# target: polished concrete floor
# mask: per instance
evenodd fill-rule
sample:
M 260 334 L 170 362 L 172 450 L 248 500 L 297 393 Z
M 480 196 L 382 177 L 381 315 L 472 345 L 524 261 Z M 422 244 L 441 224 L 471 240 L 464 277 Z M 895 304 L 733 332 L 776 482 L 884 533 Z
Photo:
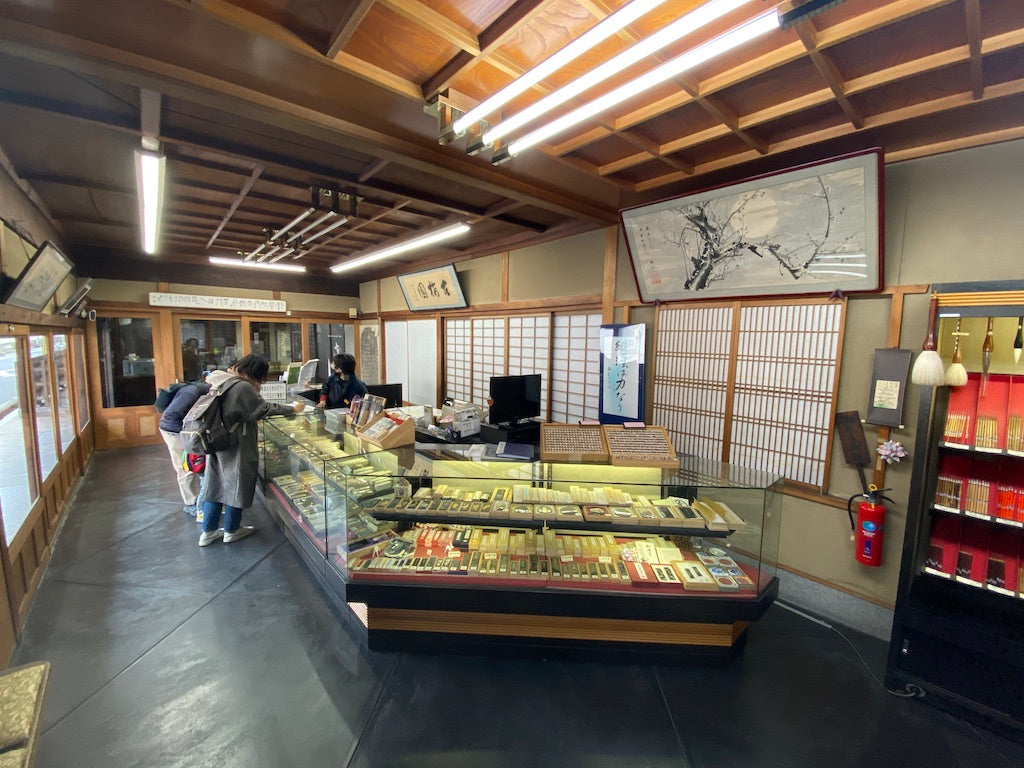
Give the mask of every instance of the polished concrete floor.
M 185 518 L 163 445 L 143 449 L 97 453 L 78 488 L 12 663 L 48 658 L 53 666 L 37 766 L 317 768 L 324 766 L 438 768 L 533 766 L 721 768 L 824 768 L 833 766 L 959 768 L 1024 765 L 1024 748 L 915 700 L 892 697 L 874 681 L 884 667 L 885 644 L 848 632 L 852 646 L 838 633 L 775 605 L 752 629 L 744 655 L 725 669 L 383 653 L 367 651 L 359 621 L 333 608 L 260 504 L 245 515 L 260 531 L 243 542 L 198 548 L 196 525 Z

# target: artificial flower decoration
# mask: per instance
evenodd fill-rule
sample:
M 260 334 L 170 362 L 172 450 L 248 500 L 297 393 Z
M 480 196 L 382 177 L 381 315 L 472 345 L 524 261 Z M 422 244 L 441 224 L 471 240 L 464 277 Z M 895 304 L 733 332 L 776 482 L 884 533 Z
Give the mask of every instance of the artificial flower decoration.
M 887 440 L 878 446 L 877 453 L 885 460 L 887 464 L 897 463 L 907 456 L 906 450 L 900 442 L 891 440 Z

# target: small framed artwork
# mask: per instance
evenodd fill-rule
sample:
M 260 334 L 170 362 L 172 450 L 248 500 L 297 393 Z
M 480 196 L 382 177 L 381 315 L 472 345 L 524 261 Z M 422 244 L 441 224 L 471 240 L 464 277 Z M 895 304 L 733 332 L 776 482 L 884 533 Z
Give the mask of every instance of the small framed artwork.
M 448 265 L 399 276 L 398 280 L 403 291 L 409 309 L 414 311 L 462 308 L 467 306 L 454 265 Z
M 56 292 L 60 285 L 73 268 L 72 262 L 55 246 L 48 241 L 39 247 L 4 300 L 5 304 L 16 306 L 35 311 L 41 312 Z
M 695 193 L 621 210 L 619 216 L 641 299 L 646 302 L 830 293 L 879 291 L 882 280 L 882 153 L 874 149 Z

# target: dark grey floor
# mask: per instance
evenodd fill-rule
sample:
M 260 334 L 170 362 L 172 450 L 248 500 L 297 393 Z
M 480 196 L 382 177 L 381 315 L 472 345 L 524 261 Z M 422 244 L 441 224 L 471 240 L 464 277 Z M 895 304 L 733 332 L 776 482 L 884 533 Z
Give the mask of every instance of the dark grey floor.
M 916 701 L 896 698 L 881 690 L 847 642 L 835 632 L 777 606 L 751 628 L 745 654 L 726 669 L 378 653 L 367 651 L 358 620 L 336 613 L 260 504 L 245 515 L 260 528 L 257 535 L 236 544 L 198 548 L 196 526 L 183 516 L 166 450 L 162 447 L 97 453 L 76 494 L 12 663 L 48 658 L 53 666 L 39 757 L 39 768 L 103 766 L 334 767 L 626 766 L 820 768 L 831 766 L 966 768 L 1024 764 L 1024 748 Z M 884 665 L 885 644 L 871 638 L 847 633 L 879 677 Z

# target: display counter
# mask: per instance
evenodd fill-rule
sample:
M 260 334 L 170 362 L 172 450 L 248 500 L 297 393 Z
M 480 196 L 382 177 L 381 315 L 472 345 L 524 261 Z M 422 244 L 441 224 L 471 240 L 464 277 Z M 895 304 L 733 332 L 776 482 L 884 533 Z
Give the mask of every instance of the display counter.
M 480 446 L 420 445 L 376 451 L 350 433 L 328 433 L 318 412 L 293 418 L 271 418 L 262 424 L 264 498 L 306 560 L 338 598 L 365 605 L 370 646 L 377 649 L 471 650 L 499 646 L 505 651 L 579 649 L 628 654 L 646 653 L 728 658 L 743 647 L 748 623 L 760 617 L 777 595 L 776 563 L 781 513 L 779 477 L 686 456 L 674 469 L 500 459 L 480 452 Z

